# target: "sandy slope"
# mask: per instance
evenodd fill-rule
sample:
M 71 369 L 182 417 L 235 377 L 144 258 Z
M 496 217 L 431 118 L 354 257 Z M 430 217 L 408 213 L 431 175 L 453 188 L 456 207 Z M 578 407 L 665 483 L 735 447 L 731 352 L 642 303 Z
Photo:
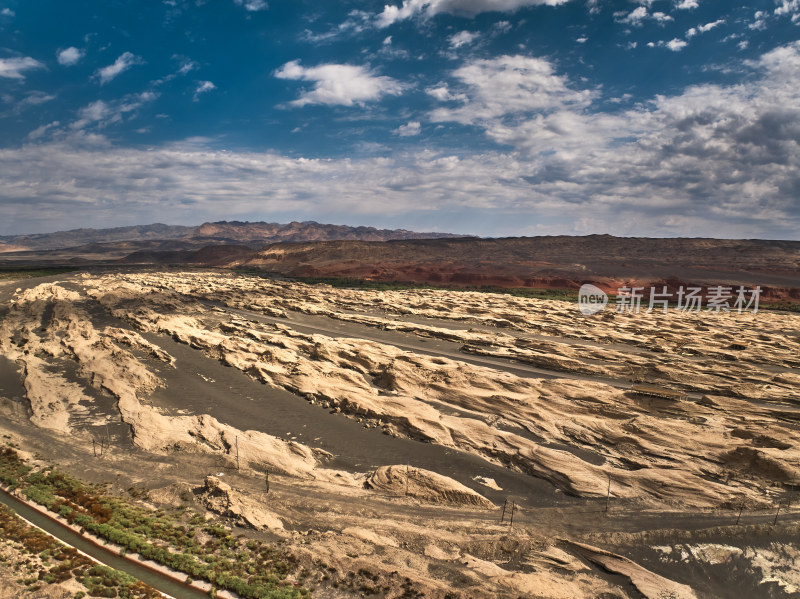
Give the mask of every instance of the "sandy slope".
M 603 497 L 612 476 L 614 496 L 702 507 L 717 507 L 746 498 L 753 504 L 768 502 L 763 483 L 788 483 L 800 474 L 800 456 L 795 428 L 775 417 L 769 408 L 720 395 L 710 395 L 700 404 L 644 399 L 607 384 L 560 379 L 548 380 L 525 378 L 462 362 L 401 351 L 391 345 L 356 339 L 303 334 L 275 324 L 254 322 L 212 310 L 195 298 L 212 299 L 252 309 L 265 304 L 270 313 L 293 305 L 280 295 L 289 294 L 296 310 L 320 313 L 336 311 L 341 317 L 354 318 L 314 297 L 315 289 L 302 301 L 292 286 L 247 279 L 198 274 L 170 277 L 138 275 L 95 281 L 89 293 L 114 314 L 144 331 L 163 333 L 215 357 L 269 385 L 278 386 L 386 427 L 388 431 L 478 454 L 484 458 L 547 479 L 572 494 Z M 480 342 L 483 353 L 500 355 L 514 349 L 520 338 L 505 333 L 449 330 L 447 335 Z M 718 361 L 710 369 L 730 382 L 717 393 L 745 384 L 757 386 L 758 368 L 751 364 L 747 375 Z M 657 353 L 630 355 L 667 371 L 697 392 L 704 385 Z M 771 382 L 769 402 L 797 397 L 793 373 L 767 373 Z M 560 325 L 566 327 L 570 307 L 529 302 L 528 321 L 561 316 Z M 605 350 L 612 354 L 609 362 L 621 361 L 622 351 L 590 346 L 588 358 L 570 344 L 559 344 L 576 355 L 575 362 L 594 368 Z M 752 322 L 731 314 L 723 329 L 712 336 L 732 336 Z M 661 319 L 651 315 L 640 327 L 669 331 L 673 314 Z M 797 358 L 779 355 L 767 356 L 753 349 L 753 359 L 774 366 Z M 790 328 L 789 317 L 762 313 L 767 326 Z M 507 322 L 518 299 L 494 297 L 490 301 L 509 303 L 501 311 Z M 577 446 L 591 452 L 596 459 L 587 461 L 562 446 Z M 601 330 L 617 331 L 600 317 L 592 322 L 598 338 Z M 418 333 L 428 337 L 437 327 L 421 325 Z M 632 340 L 624 331 L 616 333 L 615 343 Z M 698 315 L 683 326 L 705 326 Z M 478 317 L 498 320 L 498 309 Z M 224 298 L 232 286 L 237 293 L 235 301 Z M 438 294 L 453 309 L 455 302 L 445 294 Z M 379 300 L 378 294 L 366 293 L 364 299 Z M 702 347 L 702 331 L 692 342 Z M 417 333 L 413 322 L 404 326 Z M 250 284 L 249 294 L 239 286 Z M 604 375 L 620 374 L 609 368 Z
M 231 469 L 240 454 L 240 476 L 260 479 L 265 470 L 292 478 L 292 499 L 266 508 L 228 480 L 208 479 L 195 494 L 197 505 L 237 522 L 281 534 L 301 521 L 316 531 L 297 550 L 341 568 L 376 567 L 390 580 L 393 571 L 412 577 L 432 596 L 444 596 L 456 578 L 472 597 L 512 596 L 595 597 L 605 592 L 626 596 L 630 590 L 601 576 L 582 558 L 625 576 L 645 594 L 661 589 L 691 597 L 683 586 L 617 556 L 558 546 L 529 530 L 512 563 L 500 562 L 491 551 L 468 540 L 475 521 L 464 519 L 416 529 L 412 517 L 371 513 L 377 502 L 398 501 L 485 511 L 492 504 L 479 494 L 440 473 L 414 468 L 406 498 L 404 466 L 388 464 L 374 472 L 344 472 L 325 466 L 334 457 L 310 444 L 231 426 L 223 419 L 200 413 L 163 413 L 147 400 L 163 383 L 157 370 L 184 367 L 156 341 L 169 338 L 271 387 L 287 390 L 320 407 L 346 415 L 392 435 L 450 448 L 549 482 L 571 495 L 604 501 L 611 477 L 611 496 L 622 505 L 683 510 L 740 506 L 769 507 L 800 474 L 798 415 L 787 406 L 798 398 L 796 315 L 653 315 L 579 317 L 573 305 L 485 294 L 411 291 L 386 293 L 340 290 L 213 273 L 166 272 L 82 277 L 62 284 L 49 283 L 18 290 L 0 325 L 0 351 L 21 367 L 33 425 L 69 436 L 66 442 L 83 452 L 89 439 L 76 418 L 93 400 L 92 389 L 103 389 L 115 398 L 116 418 L 130 427 L 132 444 L 160 460 L 221 460 Z M 509 357 L 587 379 L 525 377 L 492 366 L 398 348 L 390 340 L 402 333 L 405 348 L 430 338 L 468 345 L 470 353 Z M 387 334 L 384 340 L 304 332 L 293 326 L 295 314 Z M 689 391 L 702 399 L 683 403 L 643 397 L 623 388 L 641 368 L 648 382 Z M 310 496 L 325 495 L 332 502 L 329 511 L 312 502 L 304 517 L 299 484 Z M 248 319 L 228 308 L 270 317 Z

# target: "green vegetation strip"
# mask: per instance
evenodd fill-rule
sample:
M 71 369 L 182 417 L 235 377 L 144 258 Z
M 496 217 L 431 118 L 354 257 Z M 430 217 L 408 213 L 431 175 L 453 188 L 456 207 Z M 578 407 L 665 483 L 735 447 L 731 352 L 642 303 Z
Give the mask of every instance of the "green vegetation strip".
M 233 537 L 227 528 L 209 521 L 200 515 L 190 516 L 183 512 L 167 514 L 162 510 L 152 510 L 106 494 L 101 488 L 88 486 L 74 478 L 53 468 L 33 469 L 22 461 L 12 448 L 4 448 L 0 453 L 0 481 L 13 488 L 19 488 L 28 499 L 63 517 L 68 521 L 97 536 L 148 559 L 187 575 L 190 579 L 208 581 L 214 588 L 232 591 L 246 599 L 297 599 L 310 596 L 310 592 L 287 581 L 287 577 L 297 570 L 297 561 L 291 554 L 256 540 L 247 541 Z
M 265 278 L 280 278 L 312 285 L 325 284 L 337 288 L 384 291 L 423 290 L 441 290 L 461 292 L 473 292 L 505 294 L 520 297 L 540 299 L 555 299 L 567 301 L 578 301 L 578 290 L 569 290 L 542 288 L 507 288 L 495 286 L 452 286 L 400 281 L 380 281 L 356 278 L 334 277 L 284 277 L 271 272 L 257 271 L 249 269 L 234 269 L 237 274 L 248 276 L 255 276 Z
M 0 558 L 21 577 L 17 580 L 26 586 L 27 593 L 37 591 L 45 584 L 61 583 L 73 578 L 85 586 L 86 592 L 78 591 L 74 597 L 79 599 L 87 594 L 93 597 L 105 597 L 125 599 L 150 599 L 161 598 L 160 594 L 150 587 L 121 572 L 95 563 L 72 547 L 67 547 L 55 539 L 25 522 L 5 506 L 0 505 L 0 536 L 7 543 L 12 543 L 22 554 L 17 562 L 8 557 Z
M 542 288 L 506 288 L 494 286 L 453 286 L 397 281 L 379 281 L 355 278 L 321 277 L 285 277 L 279 274 L 248 269 L 235 269 L 236 273 L 245 276 L 255 276 L 265 278 L 276 278 L 300 282 L 311 285 L 322 284 L 329 285 L 335 288 L 384 291 L 423 290 L 439 290 L 467 292 L 495 293 L 527 298 L 558 300 L 574 302 L 578 302 L 578 290 L 573 290 Z M 759 308 L 766 310 L 800 312 L 800 303 L 787 301 L 777 301 L 761 300 Z M 609 305 L 613 308 L 617 296 L 609 293 Z M 677 306 L 677 302 L 670 302 L 670 306 Z M 642 305 L 646 307 L 647 297 Z
M 9 279 L 22 279 L 39 277 L 52 276 L 74 272 L 77 270 L 73 268 L 52 268 L 30 269 L 9 269 L 0 267 L 0 280 Z

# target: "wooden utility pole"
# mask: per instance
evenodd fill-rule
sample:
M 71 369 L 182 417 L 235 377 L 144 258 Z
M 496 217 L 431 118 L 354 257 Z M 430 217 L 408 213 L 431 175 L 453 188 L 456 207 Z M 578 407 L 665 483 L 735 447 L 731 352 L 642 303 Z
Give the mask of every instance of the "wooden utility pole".
M 267 469 L 265 473 L 265 489 L 266 493 L 269 493 L 269 487 L 270 489 L 269 480 L 269 469 Z
M 508 503 L 508 499 L 506 499 L 503 506 L 502 511 L 500 523 L 503 523 L 507 505 Z

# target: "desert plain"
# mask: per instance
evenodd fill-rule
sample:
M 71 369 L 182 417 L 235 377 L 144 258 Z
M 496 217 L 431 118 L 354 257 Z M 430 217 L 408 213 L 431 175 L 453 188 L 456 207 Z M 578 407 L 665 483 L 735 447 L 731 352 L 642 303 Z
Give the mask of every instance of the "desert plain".
M 110 491 L 157 508 L 187 507 L 257 539 L 280 544 L 302 564 L 315 597 L 412 597 L 685 598 L 800 597 L 800 495 L 800 315 L 779 311 L 617 313 L 613 307 L 587 317 L 573 302 L 444 289 L 375 290 L 341 288 L 221 269 L 107 268 L 0 283 L 0 437 L 33 464 L 51 464 L 86 481 L 110 483 Z

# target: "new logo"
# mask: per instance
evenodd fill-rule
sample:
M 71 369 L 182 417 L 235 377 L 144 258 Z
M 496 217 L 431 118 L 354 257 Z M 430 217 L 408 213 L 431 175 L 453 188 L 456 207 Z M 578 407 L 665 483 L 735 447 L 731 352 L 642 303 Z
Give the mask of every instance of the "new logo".
M 591 315 L 603 310 L 608 302 L 608 298 L 607 294 L 597 287 L 588 283 L 582 285 L 579 291 L 579 308 L 582 314 L 587 315 Z

